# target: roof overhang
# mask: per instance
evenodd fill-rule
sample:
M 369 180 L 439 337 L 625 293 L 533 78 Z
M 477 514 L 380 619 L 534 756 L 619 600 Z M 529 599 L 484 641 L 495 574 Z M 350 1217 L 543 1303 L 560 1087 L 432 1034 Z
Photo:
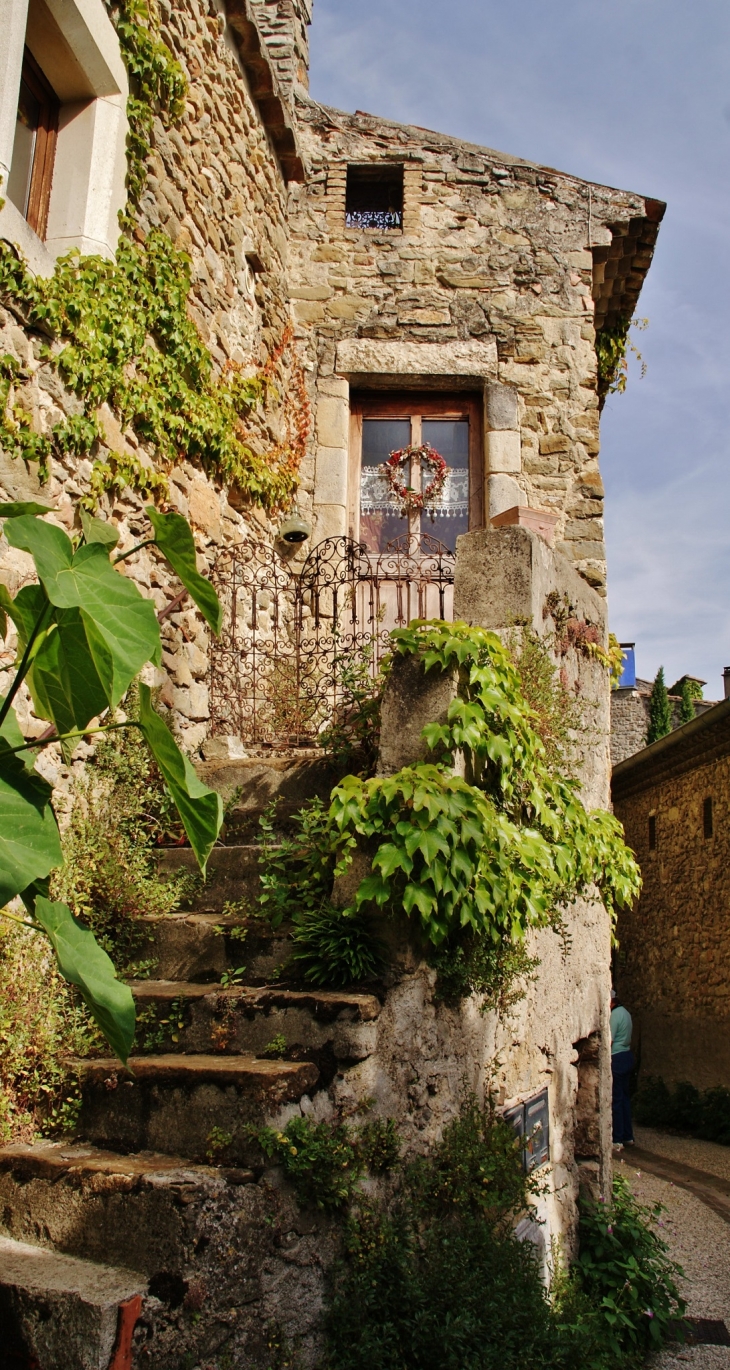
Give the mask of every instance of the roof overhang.
M 225 0 L 227 21 L 235 39 L 242 65 L 247 76 L 252 96 L 258 106 L 264 126 L 271 140 L 280 164 L 286 182 L 301 182 L 305 180 L 304 164 L 298 146 L 295 130 L 286 102 L 279 89 L 276 76 L 266 44 L 257 26 L 248 0 Z

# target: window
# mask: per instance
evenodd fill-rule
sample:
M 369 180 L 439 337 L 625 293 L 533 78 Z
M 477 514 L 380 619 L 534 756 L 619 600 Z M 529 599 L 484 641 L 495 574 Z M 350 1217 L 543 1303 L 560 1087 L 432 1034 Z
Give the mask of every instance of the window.
M 403 165 L 378 164 L 349 165 L 347 169 L 345 220 L 347 227 L 360 229 L 399 230 L 403 228 Z
M 656 851 L 657 845 L 656 816 L 650 815 L 648 821 L 648 831 L 649 851 Z
M 35 233 L 41 238 L 45 238 L 58 126 L 59 102 L 51 86 L 27 47 L 24 51 L 15 135 L 7 191 L 8 198 L 14 203 Z
M 386 395 L 381 398 L 354 396 L 352 404 L 353 424 L 352 461 L 356 464 L 351 485 L 359 494 L 359 503 L 352 516 L 352 534 L 374 552 L 383 552 L 394 539 L 429 534 L 454 552 L 458 535 L 483 524 L 483 463 L 481 459 L 480 401 L 470 397 L 445 398 L 410 396 L 395 398 Z M 425 509 L 403 513 L 402 505 L 380 469 L 393 452 L 427 443 L 445 459 L 448 469 L 443 489 Z M 399 481 L 416 493 L 425 494 L 434 474 L 427 461 L 409 458 L 399 470 Z
M 704 799 L 703 808 L 703 834 L 706 841 L 713 837 L 713 802 L 711 796 Z

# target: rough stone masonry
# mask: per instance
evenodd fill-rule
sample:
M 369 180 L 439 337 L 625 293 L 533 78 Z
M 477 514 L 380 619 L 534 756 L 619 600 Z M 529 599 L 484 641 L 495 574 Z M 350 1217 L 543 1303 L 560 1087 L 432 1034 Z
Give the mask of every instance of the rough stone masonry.
M 218 365 L 263 366 L 291 323 L 314 419 L 297 498 L 314 529 L 305 551 L 325 537 L 359 532 L 359 474 L 351 401 L 357 396 L 466 396 L 477 405 L 479 496 L 457 556 L 456 612 L 495 629 L 529 617 L 542 632 L 547 595 L 557 591 L 605 642 L 605 568 L 596 337 L 632 315 L 652 254 L 664 205 L 437 133 L 321 106 L 307 92 L 309 0 L 159 0 L 161 33 L 188 79 L 185 115 L 168 131 L 156 120 L 136 231 L 140 240 L 154 225 L 191 257 L 193 283 L 188 310 Z M 579 1179 L 606 1184 L 609 1170 L 607 997 L 610 949 L 608 917 L 599 906 L 581 902 L 569 912 L 570 947 L 546 931 L 536 941 L 542 967 L 513 1018 L 501 1023 L 471 1002 L 458 1012 L 433 1003 L 433 977 L 424 964 L 407 964 L 388 993 L 364 1059 L 341 1068 L 325 1092 L 290 1106 L 333 1117 L 369 1094 L 381 1113 L 395 1113 L 414 1149 L 433 1139 L 458 1108 L 464 1083 L 480 1092 L 494 1081 L 501 1104 L 517 1103 L 549 1088 L 553 1172 L 541 1209 L 548 1235 L 573 1240 Z M 164 670 L 151 674 L 172 725 L 193 757 L 199 758 L 212 730 L 207 687 L 210 640 L 199 616 L 186 605 L 164 620 Z M 272 548 L 279 523 L 188 463 L 170 474 L 170 501 L 193 525 L 201 570 L 211 571 L 223 549 L 244 541 Z M 20 365 L 9 398 L 41 433 L 81 406 L 43 356 L 42 339 L 11 307 L 0 311 L 0 349 Z M 270 1252 L 265 1313 L 315 1353 L 330 1238 L 308 1233 L 306 1263 Z M 604 668 L 573 653 L 560 664 L 592 708 L 593 727 L 582 751 L 586 803 L 606 804 L 608 793 L 608 682 Z M 44 487 L 34 471 L 0 452 L 0 498 L 42 497 L 55 505 L 58 522 L 71 529 L 78 499 L 90 489 L 91 461 L 70 456 L 56 462 Z M 235 1199 L 205 1199 L 208 1221 L 225 1247 L 230 1326 L 248 1298 L 239 1269 L 266 1236 L 256 1218 L 259 1190 L 244 1190 L 252 1218 L 243 1240 L 227 1216 Z M 375 228 L 355 227 L 347 209 L 349 167 L 386 170 L 401 197 L 396 223 Z M 120 451 L 154 464 L 155 454 L 103 403 L 97 415 L 103 436 L 92 458 Z M 121 551 L 133 546 L 144 526 L 141 500 L 130 487 L 102 499 L 101 512 L 119 526 Z M 160 610 L 176 595 L 175 580 L 146 549 L 124 565 Z M 286 406 L 273 404 L 252 427 L 251 444 L 263 454 L 282 437 Z M 526 511 L 551 513 L 553 547 L 528 527 L 491 528 L 492 517 Z M 0 577 L 13 593 L 32 576 L 31 562 L 1 539 Z M 164 1366 L 179 1364 L 183 1315 L 158 1312 Z M 202 1306 L 199 1342 L 212 1356 L 228 1335 L 223 1315 L 213 1327 Z M 255 1363 L 251 1329 L 230 1344 L 236 1367 Z M 175 1278 L 192 1285 L 197 1249 L 186 1239 Z M 43 242 L 32 242 L 33 269 L 49 275 L 55 265 Z M 25 695 L 21 723 L 29 736 L 46 730 Z M 46 769 L 61 789 L 69 771 L 51 752 Z M 288 362 L 278 374 L 279 393 L 285 396 L 292 372 Z M 1 664 L 9 667 L 16 646 L 10 635 Z M 0 236 L 17 239 L 0 211 Z M 245 1315 L 263 1327 L 258 1304 Z

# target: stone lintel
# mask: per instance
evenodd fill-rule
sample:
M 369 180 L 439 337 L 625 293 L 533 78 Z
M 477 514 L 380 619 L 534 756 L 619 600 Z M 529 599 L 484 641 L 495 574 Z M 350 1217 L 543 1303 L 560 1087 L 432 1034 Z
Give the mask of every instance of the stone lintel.
M 498 364 L 496 340 L 492 338 L 486 340 L 438 343 L 399 342 L 362 339 L 351 339 L 338 343 L 336 355 L 336 372 L 350 379 L 351 384 L 366 382 L 370 385 L 377 383 L 376 377 L 387 377 L 390 384 L 426 382 L 432 383 L 435 376 L 455 382 L 462 389 L 464 377 L 478 383 L 474 388 L 482 388 L 485 381 L 496 377 Z

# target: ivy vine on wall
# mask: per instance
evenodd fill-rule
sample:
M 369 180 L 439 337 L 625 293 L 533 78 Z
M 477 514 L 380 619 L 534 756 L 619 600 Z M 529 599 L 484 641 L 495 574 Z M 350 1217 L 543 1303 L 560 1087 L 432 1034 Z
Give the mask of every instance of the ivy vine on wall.
M 157 114 L 167 125 L 182 115 L 186 86 L 183 71 L 158 35 L 145 0 L 125 0 L 113 13 L 132 88 L 128 103 L 128 205 L 121 217 L 123 231 L 114 260 L 72 252 L 59 260 L 51 279 L 34 278 L 11 246 L 0 242 L 0 301 L 26 327 L 42 335 L 41 354 L 84 403 L 84 414 L 65 419 L 48 434 L 36 432 L 18 383 L 26 379 L 23 369 L 9 354 L 0 358 L 0 443 L 11 456 L 38 463 L 40 480 L 46 480 L 52 456 L 89 455 L 100 435 L 95 412 L 106 401 L 122 424 L 154 448 L 158 470 L 129 452 L 112 452 L 107 460 L 95 462 L 84 504 L 92 510 L 101 495 L 131 486 L 146 498 L 165 494 L 167 474 L 175 464 L 188 460 L 211 476 L 236 487 L 242 496 L 270 511 L 290 504 L 298 483 L 298 470 L 309 437 L 310 413 L 303 373 L 293 355 L 291 330 L 287 330 L 265 366 L 254 377 L 232 361 L 219 371 L 186 309 L 191 286 L 191 260 L 156 228 L 141 242 L 131 214 L 144 186 L 153 120 Z M 285 352 L 289 355 L 293 398 L 285 405 L 286 437 L 263 455 L 253 450 L 245 423 L 256 407 L 279 399 L 274 377 Z

